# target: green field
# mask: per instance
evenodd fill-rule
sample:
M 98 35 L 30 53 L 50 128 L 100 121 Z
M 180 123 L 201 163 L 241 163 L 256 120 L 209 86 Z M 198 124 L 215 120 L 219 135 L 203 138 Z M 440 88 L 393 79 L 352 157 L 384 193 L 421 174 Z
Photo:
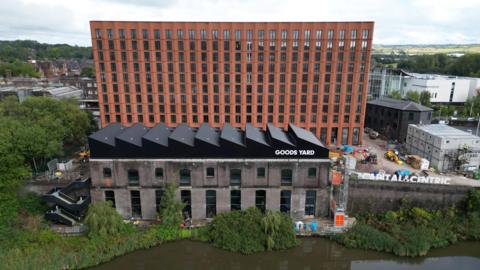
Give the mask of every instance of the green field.
M 457 44 L 437 45 L 425 45 L 373 45 L 373 54 L 389 54 L 393 53 L 400 54 L 416 55 L 423 54 L 432 54 L 443 53 L 447 54 L 452 53 L 480 53 L 480 44 L 471 44 L 461 45 Z

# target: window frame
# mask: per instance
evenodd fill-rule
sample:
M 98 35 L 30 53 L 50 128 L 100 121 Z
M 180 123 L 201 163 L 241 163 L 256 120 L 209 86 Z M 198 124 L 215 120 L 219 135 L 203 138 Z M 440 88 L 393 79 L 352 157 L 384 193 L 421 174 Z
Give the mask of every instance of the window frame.
M 207 167 L 205 171 L 207 179 L 208 178 L 214 178 L 215 176 L 215 168 L 213 167 Z M 210 174 L 209 172 L 210 170 Z

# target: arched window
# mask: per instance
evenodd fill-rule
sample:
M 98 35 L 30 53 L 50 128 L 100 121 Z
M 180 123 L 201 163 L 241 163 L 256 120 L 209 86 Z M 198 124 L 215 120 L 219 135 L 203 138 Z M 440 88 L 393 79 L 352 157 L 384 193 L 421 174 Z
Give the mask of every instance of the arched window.
M 305 215 L 308 216 L 313 216 L 315 215 L 316 203 L 316 191 L 314 190 L 308 190 L 306 191 L 305 204 Z
M 181 169 L 179 173 L 180 175 L 180 186 L 191 186 L 191 173 L 189 169 Z
M 291 205 L 291 190 L 282 190 L 280 196 L 280 211 L 284 213 L 290 213 Z
M 206 217 L 209 218 L 213 218 L 216 214 L 216 191 L 214 190 L 207 190 L 206 193 Z
M 129 169 L 128 172 L 128 185 L 131 186 L 138 186 L 139 184 L 139 175 L 138 170 L 134 169 Z
M 241 191 L 239 190 L 231 190 L 230 194 L 231 196 L 231 201 L 230 199 L 231 205 L 231 211 L 237 210 L 241 210 Z
M 266 191 L 264 190 L 256 190 L 255 195 L 255 205 L 260 211 L 265 212 L 266 208 Z
M 291 169 L 282 169 L 281 172 L 281 185 L 284 186 L 291 186 L 292 184 L 293 174 Z
M 192 216 L 192 211 L 191 202 L 192 204 L 191 195 L 191 191 L 189 190 L 181 190 L 181 200 L 184 204 L 185 205 L 182 211 L 184 218 L 191 218 Z

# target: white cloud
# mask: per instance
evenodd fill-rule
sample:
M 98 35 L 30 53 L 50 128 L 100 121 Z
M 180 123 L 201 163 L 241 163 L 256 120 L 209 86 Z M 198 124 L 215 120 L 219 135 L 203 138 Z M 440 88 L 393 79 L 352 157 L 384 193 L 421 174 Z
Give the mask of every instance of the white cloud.
M 456 1 L 436 0 L 408 0 L 404 1 L 388 0 L 248 0 L 88 0 L 79 1 L 67 0 L 2 0 L 0 7 L 0 39 L 32 39 L 50 43 L 62 42 L 83 45 L 90 45 L 89 20 L 144 20 L 159 21 L 163 20 L 188 21 L 354 21 L 364 20 L 375 21 L 374 42 L 378 44 L 473 43 L 480 43 L 480 34 L 478 10 L 480 10 L 480 0 L 460 0 Z

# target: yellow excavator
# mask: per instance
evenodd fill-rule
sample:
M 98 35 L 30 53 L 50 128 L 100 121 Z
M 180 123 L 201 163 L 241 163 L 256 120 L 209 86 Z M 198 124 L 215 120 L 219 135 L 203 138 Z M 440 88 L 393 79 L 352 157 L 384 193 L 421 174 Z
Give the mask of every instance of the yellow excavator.
M 404 163 L 399 159 L 398 154 L 399 153 L 395 150 L 388 150 L 385 154 L 384 156 L 389 160 L 394 162 L 400 165 Z

